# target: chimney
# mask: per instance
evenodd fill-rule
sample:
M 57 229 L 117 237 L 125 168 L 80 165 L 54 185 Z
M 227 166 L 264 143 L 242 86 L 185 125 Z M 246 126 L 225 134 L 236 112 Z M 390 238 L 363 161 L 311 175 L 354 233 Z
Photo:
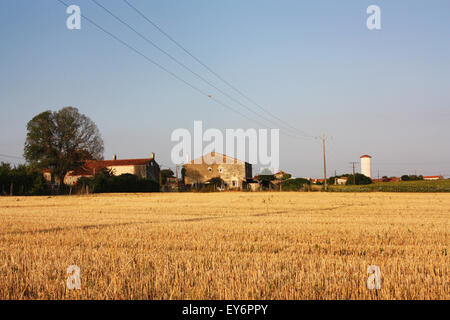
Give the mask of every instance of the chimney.
M 117 155 L 115 153 L 113 156 L 113 160 L 117 160 Z
M 155 154 L 153 151 L 151 154 L 151 159 L 155 160 L 153 159 L 155 159 Z

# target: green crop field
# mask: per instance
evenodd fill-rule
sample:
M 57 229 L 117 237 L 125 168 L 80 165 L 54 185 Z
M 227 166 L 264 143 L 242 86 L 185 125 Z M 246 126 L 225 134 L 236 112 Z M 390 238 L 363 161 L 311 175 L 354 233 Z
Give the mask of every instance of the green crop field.
M 328 190 L 335 192 L 403 192 L 450 192 L 450 179 L 441 179 L 443 180 L 427 181 L 423 180 L 419 181 L 408 181 L 392 182 L 376 183 L 368 185 L 358 185 L 330 186 Z

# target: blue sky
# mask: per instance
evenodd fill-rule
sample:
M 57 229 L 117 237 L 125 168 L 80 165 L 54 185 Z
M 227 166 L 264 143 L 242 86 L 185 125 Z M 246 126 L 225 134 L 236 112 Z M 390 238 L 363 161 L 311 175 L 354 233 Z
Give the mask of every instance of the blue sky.
M 312 135 L 326 134 L 332 138 L 328 144 L 328 172 L 351 172 L 350 161 L 358 161 L 361 154 L 372 154 L 374 175 L 393 175 L 421 173 L 426 175 L 439 174 L 450 176 L 450 20 L 450 2 L 446 0 L 424 1 L 313 1 L 223 0 L 157 1 L 129 0 L 210 67 L 265 108 L 296 127 Z M 117 153 L 119 158 L 146 157 L 154 151 L 160 163 L 170 167 L 171 132 L 178 127 L 192 130 L 194 120 L 203 120 L 205 128 L 259 128 L 256 124 L 216 104 L 170 76 L 84 21 L 81 30 L 68 30 L 65 25 L 68 16 L 57 0 L 2 0 L 0 4 L 0 36 L 2 43 L 0 54 L 0 154 L 22 156 L 27 122 L 43 110 L 74 106 L 97 123 L 105 143 L 105 159 Z M 113 19 L 89 0 L 64 0 L 70 4 L 78 4 L 84 14 L 180 76 L 244 113 L 243 108 L 206 85 Z M 296 176 L 322 176 L 321 145 L 313 139 L 296 139 L 280 135 L 280 167 Z M 119 0 L 99 1 L 191 68 L 247 105 L 258 110 L 215 78 Z M 382 30 L 370 31 L 366 28 L 366 9 L 371 3 L 381 7 Z

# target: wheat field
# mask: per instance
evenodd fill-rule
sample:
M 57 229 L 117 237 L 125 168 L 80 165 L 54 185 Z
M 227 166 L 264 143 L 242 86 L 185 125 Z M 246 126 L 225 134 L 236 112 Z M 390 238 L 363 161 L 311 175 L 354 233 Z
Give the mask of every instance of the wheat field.
M 249 193 L 228 192 L 224 193 L 169 193 L 42 197 L 0 197 L 0 299 L 449 299 L 448 257 L 450 204 L 450 194 L 346 193 Z M 68 265 L 78 265 L 81 270 L 81 290 L 68 290 L 66 284 Z M 380 266 L 381 273 L 381 290 L 369 290 L 366 286 L 368 265 Z

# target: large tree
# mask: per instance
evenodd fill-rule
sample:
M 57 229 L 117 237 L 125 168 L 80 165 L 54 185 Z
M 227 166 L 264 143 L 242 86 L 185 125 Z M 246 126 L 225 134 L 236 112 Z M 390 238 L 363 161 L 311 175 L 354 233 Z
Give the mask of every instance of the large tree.
M 61 184 L 64 184 L 64 177 L 70 171 L 80 166 L 84 160 L 94 159 L 98 160 L 103 159 L 103 141 L 96 125 L 91 119 L 84 115 L 79 113 L 78 109 L 71 107 L 67 107 L 57 111 L 46 111 L 39 114 L 27 123 L 27 136 L 25 144 L 24 155 L 27 161 L 38 168 L 46 168 L 51 169 L 53 173 L 59 180 Z
M 168 178 L 173 178 L 174 176 L 174 172 L 169 168 L 170 169 L 165 169 L 160 171 L 161 175 L 162 184 L 165 185 L 167 181 Z

